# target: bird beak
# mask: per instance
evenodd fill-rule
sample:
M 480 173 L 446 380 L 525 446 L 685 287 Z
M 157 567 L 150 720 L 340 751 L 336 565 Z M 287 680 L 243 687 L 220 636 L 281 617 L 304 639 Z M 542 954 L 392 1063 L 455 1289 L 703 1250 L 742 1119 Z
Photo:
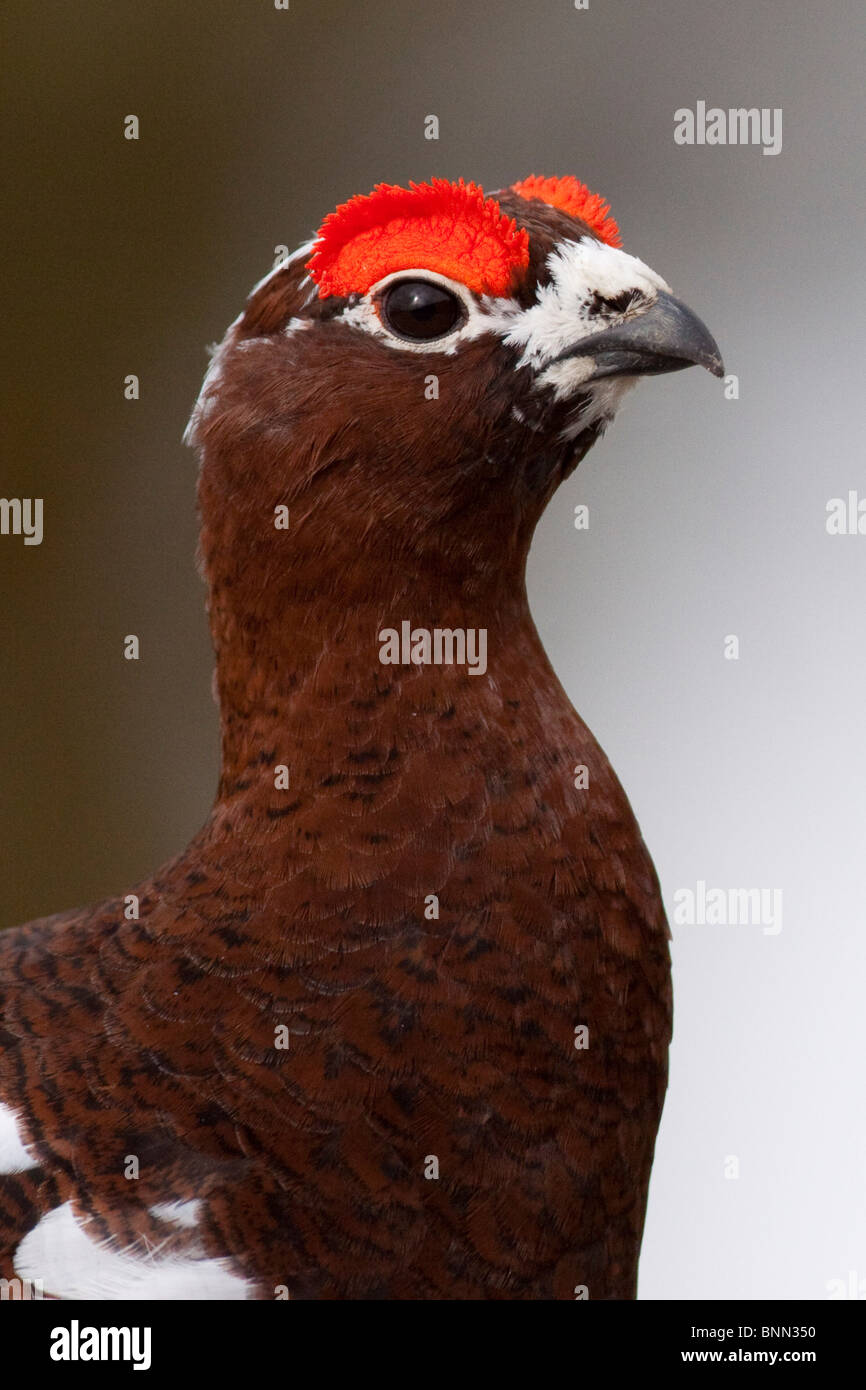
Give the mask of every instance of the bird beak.
M 647 310 L 614 326 L 585 338 L 561 354 L 555 361 L 581 357 L 593 358 L 594 366 L 589 381 L 607 377 L 656 374 L 680 370 L 693 365 L 701 365 L 718 377 L 724 376 L 724 369 L 719 348 L 703 322 L 689 309 L 672 295 L 659 290 L 655 300 Z

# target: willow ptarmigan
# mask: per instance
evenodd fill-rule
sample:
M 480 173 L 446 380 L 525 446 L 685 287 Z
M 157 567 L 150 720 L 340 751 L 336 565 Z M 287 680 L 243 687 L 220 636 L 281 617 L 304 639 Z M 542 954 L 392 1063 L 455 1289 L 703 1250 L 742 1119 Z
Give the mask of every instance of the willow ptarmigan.
M 668 933 L 655 873 L 624 791 L 551 670 L 528 611 L 523 572 L 533 530 L 550 496 L 595 442 L 636 377 L 700 364 L 721 375 L 719 352 L 707 330 L 648 266 L 623 251 L 607 205 L 573 178 L 530 178 L 490 198 L 472 184 L 381 185 L 328 215 L 317 238 L 262 280 L 214 355 L 188 430 L 201 458 L 199 502 L 222 727 L 222 769 L 214 811 L 183 855 L 114 900 L 0 933 L 0 1275 L 41 1281 L 46 1295 L 64 1298 L 553 1299 L 633 1298 L 653 1149 L 664 1094 L 671 1014 Z

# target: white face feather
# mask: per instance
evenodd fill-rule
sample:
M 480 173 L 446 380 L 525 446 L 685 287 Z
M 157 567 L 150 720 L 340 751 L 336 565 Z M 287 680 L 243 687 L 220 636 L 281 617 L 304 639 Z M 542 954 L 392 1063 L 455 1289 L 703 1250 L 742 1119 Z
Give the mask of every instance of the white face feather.
M 587 237 L 575 242 L 562 242 L 547 259 L 550 282 L 539 288 L 535 304 L 524 310 L 508 327 L 503 338 L 508 345 L 523 349 L 519 365 L 529 365 L 538 370 L 585 337 L 597 332 L 611 320 L 601 322 L 591 311 L 595 295 L 610 300 L 632 293 L 641 297 L 637 312 L 650 306 L 655 301 L 659 290 L 668 291 L 670 287 L 644 263 L 622 251 Z
M 562 439 L 572 439 L 590 426 L 612 419 L 625 393 L 636 384 L 637 377 L 612 377 L 589 383 L 596 363 L 591 356 L 579 356 L 556 361 L 558 356 L 601 329 L 647 310 L 656 299 L 659 291 L 669 291 L 669 285 L 644 262 L 602 242 L 586 237 L 576 241 L 561 242 L 547 258 L 549 282 L 538 289 L 535 303 L 502 328 L 505 343 L 522 352 L 517 365 L 534 369 L 538 389 L 552 389 L 555 400 L 564 400 L 584 388 L 589 400 L 562 431 Z M 597 296 L 605 300 L 635 296 L 632 308 L 600 319 L 592 310 Z

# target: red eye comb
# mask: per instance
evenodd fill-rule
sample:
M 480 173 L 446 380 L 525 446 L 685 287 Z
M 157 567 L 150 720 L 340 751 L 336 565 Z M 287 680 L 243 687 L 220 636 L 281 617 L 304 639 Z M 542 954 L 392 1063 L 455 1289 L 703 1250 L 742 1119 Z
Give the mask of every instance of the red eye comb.
M 435 179 L 425 184 L 411 183 L 408 189 L 380 183 L 371 194 L 355 196 L 332 212 L 322 224 L 307 269 L 319 288 L 319 297 L 364 293 L 387 274 L 411 268 L 427 269 L 458 281 L 474 291 L 499 296 L 506 294 L 528 262 L 529 238 L 476 184 Z
M 610 215 L 610 209 L 603 197 L 592 192 L 574 176 L 546 177 L 534 175 L 512 186 L 512 190 L 527 199 L 536 198 L 584 221 L 599 239 L 612 247 L 619 248 L 622 244 L 619 229 L 616 222 Z

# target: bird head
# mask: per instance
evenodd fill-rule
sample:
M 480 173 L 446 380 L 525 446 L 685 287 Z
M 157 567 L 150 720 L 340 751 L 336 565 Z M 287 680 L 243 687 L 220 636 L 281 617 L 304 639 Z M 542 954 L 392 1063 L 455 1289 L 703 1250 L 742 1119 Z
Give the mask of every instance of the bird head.
M 480 592 L 499 574 L 521 575 L 533 529 L 548 499 L 608 425 L 624 393 L 638 378 L 698 364 L 721 376 L 720 352 L 705 326 L 646 264 L 621 249 L 619 231 L 604 201 L 573 178 L 530 178 L 490 197 L 474 184 L 437 180 L 405 189 L 385 184 L 340 206 L 326 218 L 317 236 L 259 283 L 213 357 L 187 433 L 202 455 L 200 490 L 205 568 L 231 579 L 239 622 L 249 622 L 281 586 L 294 600 L 329 588 L 344 599 L 394 591 L 395 576 L 412 573 Z M 273 522 L 278 507 L 288 508 L 289 544 Z

